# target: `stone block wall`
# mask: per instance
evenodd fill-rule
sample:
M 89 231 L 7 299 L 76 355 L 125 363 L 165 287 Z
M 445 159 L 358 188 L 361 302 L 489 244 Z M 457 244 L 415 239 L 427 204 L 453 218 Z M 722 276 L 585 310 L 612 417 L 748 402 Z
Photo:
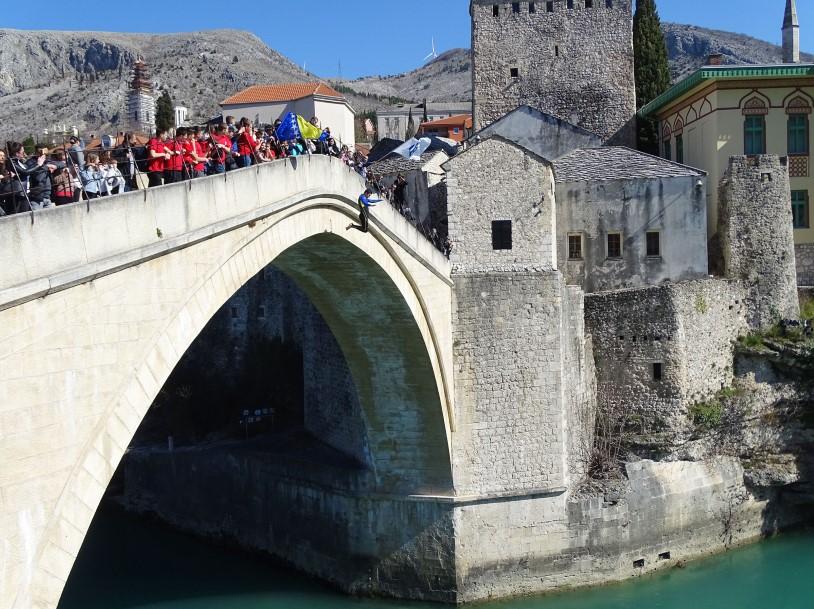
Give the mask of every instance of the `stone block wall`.
M 638 289 L 587 295 L 585 301 L 586 330 L 592 337 L 597 373 L 598 408 L 608 412 L 632 415 L 632 422 L 640 424 L 643 431 L 681 431 L 687 422 L 687 407 L 730 385 L 733 378 L 733 345 L 738 336 L 746 333 L 746 293 L 737 282 L 702 280 Z M 661 379 L 657 378 L 654 364 L 661 364 Z
M 719 233 L 723 255 L 725 277 L 743 281 L 748 289 L 748 322 L 753 329 L 765 329 L 784 319 L 797 319 L 799 315 L 799 302 L 797 298 L 797 277 L 792 216 L 790 204 L 791 199 L 787 158 L 773 155 L 763 155 L 755 157 L 731 156 L 729 166 L 721 182 L 719 198 Z
M 795 253 L 797 272 L 797 282 L 799 286 L 814 286 L 814 244 L 799 244 L 795 246 Z
M 567 304 L 563 301 L 564 281 L 558 272 L 461 273 L 454 276 L 453 343 L 457 430 L 453 438 L 453 462 L 456 490 L 459 495 L 482 494 L 559 488 L 565 484 L 565 456 L 563 386 L 563 349 L 561 327 Z
M 590 9 L 580 0 L 569 9 L 566 0 L 554 0 L 552 13 L 547 12 L 547 2 L 537 2 L 533 14 L 529 9 L 529 2 L 519 2 L 519 12 L 513 12 L 513 3 L 502 0 L 472 0 L 472 26 L 474 120 L 475 130 L 479 130 L 524 103 L 558 116 L 600 135 L 604 139 L 632 145 L 635 132 L 631 123 L 636 112 L 631 1 L 615 0 L 611 9 L 604 1 L 595 1 Z
M 453 246 L 451 260 L 453 268 L 465 272 L 475 269 L 485 271 L 500 269 L 527 267 L 550 269 L 556 268 L 555 236 L 556 227 L 553 171 L 549 163 L 508 140 L 495 136 L 476 145 L 446 163 L 448 197 L 449 233 Z M 511 221 L 512 249 L 494 250 L 492 240 L 492 221 Z

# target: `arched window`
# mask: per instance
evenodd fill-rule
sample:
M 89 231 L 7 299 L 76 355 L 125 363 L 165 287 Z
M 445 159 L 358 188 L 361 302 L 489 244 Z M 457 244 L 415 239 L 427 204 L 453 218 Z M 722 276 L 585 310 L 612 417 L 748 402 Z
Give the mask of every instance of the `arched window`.
M 765 118 L 768 113 L 768 108 L 763 100 L 758 97 L 753 97 L 746 102 L 743 107 L 744 123 L 744 154 L 749 155 L 758 155 L 766 153 L 766 122 Z
M 809 143 L 809 115 L 812 111 L 811 105 L 804 99 L 800 97 L 796 97 L 787 105 L 786 112 L 788 117 L 787 122 L 788 155 L 809 155 L 810 148 Z
M 671 134 L 671 130 L 669 124 L 665 121 L 662 133 L 662 157 L 668 160 L 671 160 L 672 145 Z
M 675 160 L 679 163 L 684 163 L 683 129 L 684 125 L 682 120 L 678 117 L 673 127 L 673 132 L 675 136 Z

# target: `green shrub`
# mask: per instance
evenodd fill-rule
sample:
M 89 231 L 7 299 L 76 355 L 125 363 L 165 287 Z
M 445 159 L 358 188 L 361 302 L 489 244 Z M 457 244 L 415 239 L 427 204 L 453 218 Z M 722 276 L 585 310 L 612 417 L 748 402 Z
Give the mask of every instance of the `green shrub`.
M 719 427 L 723 419 L 723 406 L 718 400 L 713 400 L 709 402 L 696 403 L 689 408 L 689 414 L 692 421 L 699 429 L 710 430 Z
M 764 347 L 763 337 L 759 334 L 755 334 L 753 333 L 739 339 L 742 345 L 753 348 L 758 347 Z
M 801 318 L 809 320 L 814 321 L 814 299 L 808 300 L 801 303 Z

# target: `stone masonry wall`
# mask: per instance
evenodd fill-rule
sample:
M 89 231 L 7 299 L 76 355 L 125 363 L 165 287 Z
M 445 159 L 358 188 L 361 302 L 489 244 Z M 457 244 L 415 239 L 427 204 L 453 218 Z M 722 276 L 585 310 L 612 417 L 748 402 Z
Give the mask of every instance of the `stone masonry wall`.
M 814 244 L 797 244 L 795 248 L 797 272 L 797 281 L 799 286 L 814 286 Z
M 563 349 L 561 334 L 564 282 L 558 272 L 516 272 L 512 273 L 479 273 L 454 276 L 453 343 L 457 430 L 453 438 L 453 458 L 456 491 L 460 495 L 540 490 L 563 487 L 565 480 L 565 460 L 563 398 Z
M 449 233 L 453 246 L 451 258 L 454 269 L 490 271 L 488 270 L 528 267 L 550 269 L 556 268 L 555 236 L 556 221 L 554 209 L 554 183 L 552 170 L 547 162 L 513 143 L 496 136 L 478 144 L 447 162 Z M 494 250 L 492 246 L 492 221 L 508 220 L 512 222 L 512 250 Z
M 800 316 L 796 289 L 797 285 L 790 189 L 787 158 L 773 155 L 762 155 L 755 157 L 733 156 L 720 186 L 719 233 L 722 247 L 725 277 L 742 280 L 749 289 L 748 303 L 748 321 L 753 329 L 763 329 L 771 326 L 781 319 L 796 319 Z
M 745 320 L 745 293 L 739 284 L 725 281 L 703 280 L 638 289 L 587 295 L 585 301 L 587 331 L 592 336 L 597 372 L 598 407 L 606 412 L 630 414 L 644 431 L 681 431 L 687 421 L 687 407 L 730 385 L 733 379 L 732 358 L 735 339 L 747 331 Z M 662 364 L 661 380 L 654 377 L 654 364 Z
M 577 1 L 570 10 L 565 0 L 554 0 L 552 13 L 547 13 L 547 2 L 536 2 L 534 14 L 529 12 L 529 2 L 520 2 L 520 12 L 513 12 L 512 3 L 504 0 L 472 0 L 472 27 L 474 120 L 477 131 L 523 103 L 558 116 L 618 143 L 633 144 L 633 118 L 636 112 L 631 1 L 616 0 L 609 9 L 604 1 L 595 0 L 592 8 L 586 8 L 585 2 Z M 519 70 L 516 78 L 511 73 L 512 68 Z M 498 6 L 498 17 L 493 14 L 494 6 Z

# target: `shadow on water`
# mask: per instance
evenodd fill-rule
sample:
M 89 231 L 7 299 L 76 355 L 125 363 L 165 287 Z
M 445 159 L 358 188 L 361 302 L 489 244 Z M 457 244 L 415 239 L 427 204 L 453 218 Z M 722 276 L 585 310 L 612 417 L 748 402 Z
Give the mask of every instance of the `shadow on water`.
M 100 510 L 70 578 L 59 609 L 417 609 L 440 606 L 396 601 L 354 599 L 343 596 L 316 582 L 254 555 L 214 547 L 161 526 L 136 519 L 106 505 Z M 520 599 L 485 605 L 495 609 L 810 609 L 814 595 L 814 533 L 809 531 L 782 536 L 774 540 L 625 584 L 544 597 Z

